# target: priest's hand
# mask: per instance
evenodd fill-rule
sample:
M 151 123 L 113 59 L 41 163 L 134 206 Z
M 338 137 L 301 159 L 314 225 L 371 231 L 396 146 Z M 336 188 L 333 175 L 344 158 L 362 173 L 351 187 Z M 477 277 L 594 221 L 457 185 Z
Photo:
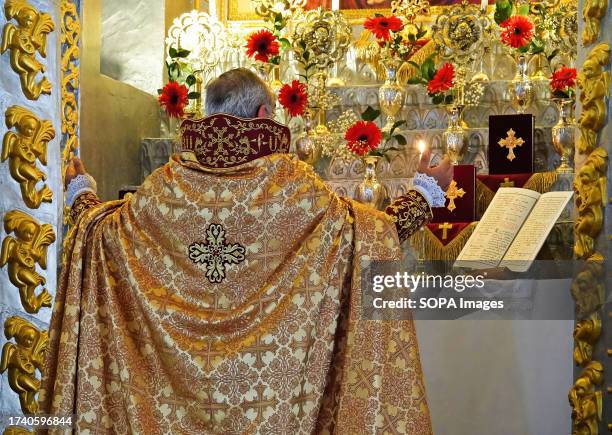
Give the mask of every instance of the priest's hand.
M 66 189 L 72 180 L 78 175 L 85 175 L 86 171 L 84 166 L 81 160 L 77 157 L 73 157 L 67 165 L 64 179 L 65 189 Z
M 431 150 L 426 149 L 422 154 L 417 171 L 434 178 L 442 190 L 446 191 L 452 180 L 454 175 L 454 168 L 449 159 L 446 155 L 439 164 L 433 167 L 429 166 L 431 155 Z

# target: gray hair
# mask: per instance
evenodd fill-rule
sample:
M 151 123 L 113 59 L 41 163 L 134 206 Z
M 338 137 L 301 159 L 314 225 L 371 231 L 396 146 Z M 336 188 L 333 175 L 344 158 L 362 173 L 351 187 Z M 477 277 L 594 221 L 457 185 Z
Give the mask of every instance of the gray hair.
M 265 82 L 260 79 L 256 74 L 251 71 L 244 68 L 239 68 L 225 72 L 211 82 L 206 86 L 205 109 L 207 115 L 211 115 L 217 113 L 223 113 L 245 118 L 256 118 L 259 107 L 263 105 L 267 107 L 268 113 L 272 114 L 273 112 L 275 97 Z

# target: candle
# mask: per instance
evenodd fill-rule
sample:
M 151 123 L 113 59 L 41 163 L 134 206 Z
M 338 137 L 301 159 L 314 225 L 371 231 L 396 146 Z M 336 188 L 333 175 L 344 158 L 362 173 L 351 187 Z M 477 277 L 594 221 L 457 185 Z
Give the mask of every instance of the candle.
M 486 12 L 488 5 L 488 0 L 481 0 L 481 8 L 482 12 Z
M 424 140 L 419 140 L 417 143 L 417 147 L 419 151 L 420 157 L 422 156 L 425 151 L 426 147 L 426 144 Z
M 340 9 L 339 4 L 340 3 L 339 0 L 332 0 L 332 5 L 331 9 L 334 10 L 338 10 Z
M 218 0 L 209 0 L 209 15 L 212 17 L 217 18 L 217 6 L 216 1 Z

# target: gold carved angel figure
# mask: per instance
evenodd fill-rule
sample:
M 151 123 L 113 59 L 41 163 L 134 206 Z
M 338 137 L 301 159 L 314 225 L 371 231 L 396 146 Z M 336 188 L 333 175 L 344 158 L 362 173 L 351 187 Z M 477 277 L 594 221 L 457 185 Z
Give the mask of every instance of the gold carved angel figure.
M 10 159 L 9 166 L 11 175 L 20 185 L 23 200 L 29 208 L 38 208 L 42 202 L 52 202 L 52 192 L 46 184 L 41 189 L 37 190 L 36 186 L 38 182 L 46 180 L 46 174 L 36 167 L 36 159 L 46 166 L 47 162 L 47 143 L 55 137 L 55 132 L 50 121 L 46 120 L 40 120 L 33 114 L 26 109 L 18 106 L 11 106 L 5 114 L 7 128 L 15 128 L 16 132 L 10 131 L 5 134 L 2 145 L 1 162 Z
M 4 330 L 7 339 L 15 338 L 15 343 L 8 342 L 3 346 L 0 364 L 0 374 L 7 370 L 10 388 L 18 394 L 22 411 L 26 414 L 35 414 L 38 410 L 38 404 L 35 397 L 41 387 L 41 381 L 36 376 L 36 369 L 42 370 L 48 343 L 48 331 L 41 331 L 28 321 L 17 316 L 12 316 L 5 321 Z
M 56 240 L 51 224 L 39 224 L 30 216 L 18 210 L 11 210 L 4 216 L 4 227 L 8 236 L 4 239 L 0 253 L 0 268 L 8 264 L 8 274 L 10 282 L 19 289 L 20 297 L 24 309 L 29 313 L 37 313 L 41 307 L 51 307 L 52 297 L 45 288 L 39 295 L 34 294 L 36 289 L 39 285 L 44 285 L 47 280 L 36 272 L 36 263 L 45 270 L 47 265 L 47 247 Z M 14 233 L 14 237 L 9 234 Z
M 578 151 L 583 154 L 591 152 L 597 145 L 597 136 L 599 131 L 605 126 L 607 113 L 605 98 L 609 96 L 610 88 L 610 72 L 604 71 L 604 67 L 610 63 L 610 47 L 607 43 L 602 43 L 593 48 L 587 56 L 582 69 L 577 76 L 577 85 L 581 91 L 580 96 L 580 100 L 582 107 L 580 116 L 578 120 L 578 125 L 580 129 L 580 134 L 578 144 Z
M 605 198 L 605 175 L 607 167 L 607 153 L 599 147 L 590 156 L 578 172 L 574 181 L 575 203 L 578 215 L 574 223 L 575 241 L 574 252 L 578 258 L 588 259 L 595 255 L 595 240 L 603 226 L 603 198 Z
M 601 391 L 595 391 L 595 387 L 599 385 L 603 382 L 603 367 L 601 363 L 597 361 L 591 361 L 582 372 L 570 390 L 568 397 L 572 410 L 572 435 L 594 435 L 598 434 L 598 425 L 602 417 L 602 395 Z
M 31 100 L 37 100 L 41 94 L 51 94 L 52 84 L 44 75 L 41 81 L 37 82 L 37 75 L 46 71 L 45 67 L 36 57 L 37 51 L 44 59 L 46 55 L 47 34 L 54 30 L 54 24 L 50 14 L 42 13 L 37 10 L 25 0 L 7 0 L 4 6 L 5 14 L 7 21 L 13 19 L 17 22 L 17 25 L 9 22 L 4 26 L 0 48 L 0 55 L 10 49 L 10 59 L 13 70 L 20 76 L 21 86 L 26 97 Z

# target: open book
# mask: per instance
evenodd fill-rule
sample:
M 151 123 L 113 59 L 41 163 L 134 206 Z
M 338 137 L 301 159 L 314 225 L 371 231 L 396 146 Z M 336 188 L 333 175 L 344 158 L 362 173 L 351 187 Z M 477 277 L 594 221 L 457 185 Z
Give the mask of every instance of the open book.
M 465 267 L 479 269 L 497 267 L 505 267 L 516 272 L 524 272 L 528 270 L 565 207 L 573 195 L 570 191 L 551 192 L 543 194 L 530 190 L 521 188 L 500 188 L 468 241 L 460 253 L 455 263 L 455 267 Z

